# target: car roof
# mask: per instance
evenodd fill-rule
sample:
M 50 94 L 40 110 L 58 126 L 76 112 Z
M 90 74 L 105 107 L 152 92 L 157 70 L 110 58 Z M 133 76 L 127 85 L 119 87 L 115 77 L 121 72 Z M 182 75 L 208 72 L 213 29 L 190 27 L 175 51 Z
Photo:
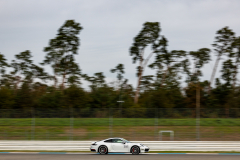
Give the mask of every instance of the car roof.
M 106 140 L 113 139 L 124 139 L 119 137 L 118 137 L 115 137 L 111 138 L 105 139 L 102 141 Z

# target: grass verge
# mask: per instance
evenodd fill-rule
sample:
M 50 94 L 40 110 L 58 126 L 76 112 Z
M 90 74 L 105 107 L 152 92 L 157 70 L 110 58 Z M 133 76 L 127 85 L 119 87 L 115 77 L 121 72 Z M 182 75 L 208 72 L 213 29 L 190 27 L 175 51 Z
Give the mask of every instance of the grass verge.
M 113 126 L 155 126 L 156 124 L 156 119 L 154 118 L 113 118 L 111 122 Z M 202 118 L 201 121 L 201 126 L 240 126 L 240 119 L 238 118 Z M 73 122 L 74 126 L 109 126 L 109 118 L 74 118 Z M 35 126 L 68 126 L 71 124 L 69 118 L 35 118 L 34 121 Z M 197 121 L 193 118 L 177 119 L 163 119 L 159 118 L 157 124 L 160 126 L 195 126 Z M 33 120 L 30 118 L 0 118 L 0 126 L 30 126 L 33 124 Z

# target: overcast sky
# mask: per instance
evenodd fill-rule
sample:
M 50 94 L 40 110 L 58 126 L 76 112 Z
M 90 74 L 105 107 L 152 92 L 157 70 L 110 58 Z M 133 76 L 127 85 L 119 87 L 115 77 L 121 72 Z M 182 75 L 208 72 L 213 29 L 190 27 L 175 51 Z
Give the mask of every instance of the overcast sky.
M 180 50 L 193 51 L 205 47 L 211 48 L 211 44 L 213 43 L 216 31 L 228 25 L 239 37 L 240 35 L 240 22 L 239 18 L 240 12 L 240 0 L 66 0 L 0 0 L 0 52 L 5 55 L 9 62 L 14 59 L 14 55 L 29 49 L 32 53 L 34 62 L 38 63 L 43 61 L 45 54 L 42 49 L 47 46 L 50 39 L 54 38 L 58 30 L 66 20 L 73 19 L 81 24 L 83 28 L 79 36 L 81 41 L 81 45 L 76 60 L 85 74 L 92 75 L 97 72 L 104 72 L 108 82 L 113 81 L 117 75 L 110 73 L 110 69 L 121 63 L 125 64 L 126 72 L 125 76 L 135 88 L 136 84 L 136 64 L 132 64 L 132 60 L 129 53 L 129 49 L 133 41 L 133 38 L 139 33 L 144 22 L 160 22 L 162 31 L 161 34 L 165 36 L 169 41 L 169 50 Z M 213 60 L 203 68 L 203 79 L 209 80 L 214 63 L 214 57 Z M 147 75 L 156 73 L 148 68 L 144 74 Z M 220 68 L 219 64 L 218 73 L 218 77 Z M 50 71 L 50 67 L 45 69 Z M 87 86 L 84 83 L 83 87 Z M 153 61 L 153 57 L 150 62 Z

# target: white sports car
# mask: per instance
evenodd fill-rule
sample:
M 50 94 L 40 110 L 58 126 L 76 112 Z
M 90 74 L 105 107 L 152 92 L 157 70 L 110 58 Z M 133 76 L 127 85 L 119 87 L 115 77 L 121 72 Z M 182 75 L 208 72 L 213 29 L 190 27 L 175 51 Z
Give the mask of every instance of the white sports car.
M 95 142 L 92 143 L 90 149 L 93 152 L 97 152 L 100 154 L 106 154 L 116 152 L 121 152 L 130 153 L 134 154 L 145 153 L 149 151 L 149 147 L 146 146 L 142 144 L 138 143 L 133 143 L 126 140 L 122 138 L 111 138 L 107 139 Z

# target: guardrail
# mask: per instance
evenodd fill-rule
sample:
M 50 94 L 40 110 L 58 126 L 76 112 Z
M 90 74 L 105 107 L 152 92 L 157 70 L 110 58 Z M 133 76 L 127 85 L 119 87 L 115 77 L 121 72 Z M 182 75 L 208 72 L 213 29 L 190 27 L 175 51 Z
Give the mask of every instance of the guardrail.
M 240 141 L 134 141 L 132 142 L 140 143 L 144 144 L 150 147 L 150 151 L 240 151 Z M 8 150 L 8 151 L 12 150 L 21 151 L 89 151 L 90 146 L 92 141 L 14 141 L 9 141 L 4 140 L 0 141 L 0 150 L 5 151 L 3 150 Z

